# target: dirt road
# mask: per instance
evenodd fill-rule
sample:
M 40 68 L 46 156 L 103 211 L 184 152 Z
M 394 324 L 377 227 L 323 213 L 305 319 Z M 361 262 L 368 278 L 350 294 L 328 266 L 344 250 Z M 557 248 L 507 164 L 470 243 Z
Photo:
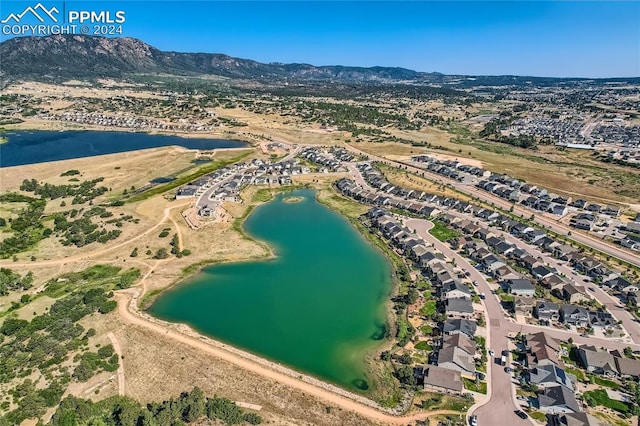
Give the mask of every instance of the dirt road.
M 112 246 L 107 247 L 97 251 L 81 254 L 60 259 L 28 262 L 18 262 L 6 261 L 0 262 L 0 266 L 31 266 L 54 265 L 58 265 L 85 260 L 98 256 L 125 246 L 130 243 L 139 239 L 155 230 L 160 226 L 168 219 L 170 219 L 176 227 L 179 238 L 181 240 L 181 236 L 177 224 L 170 216 L 171 210 L 184 206 L 192 202 L 192 200 L 188 200 L 188 201 L 165 208 L 163 216 L 155 225 L 143 232 L 129 239 Z M 182 248 L 182 242 L 180 241 L 180 245 Z
M 118 357 L 119 365 L 117 370 L 118 390 L 118 395 L 123 396 L 125 395 L 126 388 L 125 384 L 125 380 L 124 367 L 122 361 L 122 351 L 117 340 L 115 336 L 111 331 L 107 335 L 111 342 L 115 352 Z

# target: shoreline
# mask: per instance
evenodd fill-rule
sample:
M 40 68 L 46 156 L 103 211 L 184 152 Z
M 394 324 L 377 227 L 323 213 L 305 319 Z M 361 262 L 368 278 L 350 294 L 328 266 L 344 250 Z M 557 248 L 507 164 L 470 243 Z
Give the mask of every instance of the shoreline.
M 391 272 L 389 293 L 385 296 L 383 309 L 384 313 L 385 334 L 381 340 L 372 340 L 371 347 L 363 350 L 363 363 L 366 371 L 364 377 L 374 384 L 373 391 L 380 387 L 380 378 L 373 365 L 384 366 L 381 362 L 377 361 L 376 356 L 380 349 L 393 346 L 393 340 L 388 337 L 389 325 L 393 323 L 391 297 L 398 288 L 393 274 L 394 266 L 377 244 L 365 235 L 351 219 L 318 198 L 319 189 L 307 184 L 299 184 L 274 188 L 265 188 L 271 196 L 268 201 L 259 201 L 255 204 L 249 205 L 244 214 L 235 219 L 232 228 L 237 231 L 245 238 L 264 248 L 267 252 L 263 256 L 231 261 L 205 260 L 183 268 L 183 276 L 173 282 L 165 288 L 145 293 L 146 287 L 136 297 L 136 311 L 142 315 L 148 316 L 166 324 L 186 328 L 191 333 L 203 339 L 208 339 L 224 346 L 235 348 L 242 353 L 246 353 L 253 357 L 259 358 L 268 363 L 273 363 L 300 375 L 306 375 L 312 379 L 360 397 L 365 398 L 378 409 L 396 415 L 406 411 L 404 404 L 400 404 L 395 408 L 387 408 L 361 394 L 321 377 L 317 377 L 310 373 L 296 370 L 294 366 L 290 366 L 251 351 L 202 333 L 189 324 L 166 321 L 151 314 L 148 310 L 159 297 L 180 285 L 185 283 L 208 267 L 227 264 L 239 264 L 258 261 L 268 261 L 278 257 L 269 244 L 254 237 L 246 231 L 244 224 L 248 217 L 259 207 L 274 200 L 280 194 L 307 189 L 313 190 L 315 201 L 324 206 L 348 222 L 365 242 L 381 254 L 388 263 Z M 297 202 L 304 201 L 304 196 L 300 198 Z
M 109 127 L 93 125 L 71 125 L 61 121 L 36 120 L 34 119 L 20 123 L 8 124 L 0 127 L 4 132 L 21 131 L 39 131 L 62 132 L 72 132 L 70 131 L 83 132 L 93 131 L 100 132 L 127 133 L 137 133 L 141 134 L 179 137 L 185 139 L 192 139 L 197 138 L 227 140 L 247 143 L 250 147 L 255 147 L 259 142 L 251 139 L 234 131 L 208 131 L 204 132 L 174 131 L 167 131 L 153 129 L 147 130 L 122 127 Z M 45 123 L 52 125 L 46 126 Z M 53 125 L 58 123 L 58 126 Z

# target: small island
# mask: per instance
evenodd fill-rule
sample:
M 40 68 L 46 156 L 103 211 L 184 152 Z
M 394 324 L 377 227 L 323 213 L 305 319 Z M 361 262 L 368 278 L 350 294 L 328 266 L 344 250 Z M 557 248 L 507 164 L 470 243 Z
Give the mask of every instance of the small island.
M 283 202 L 288 203 L 298 203 L 304 200 L 304 197 L 300 196 L 290 196 L 283 198 Z

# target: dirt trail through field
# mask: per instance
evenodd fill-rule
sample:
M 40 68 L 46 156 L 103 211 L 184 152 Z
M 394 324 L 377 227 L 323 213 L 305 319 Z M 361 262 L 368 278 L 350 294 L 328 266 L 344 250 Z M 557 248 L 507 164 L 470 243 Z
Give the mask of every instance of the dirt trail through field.
M 139 239 L 155 230 L 160 226 L 168 219 L 170 219 L 176 227 L 180 242 L 180 247 L 182 247 L 181 236 L 177 224 L 170 216 L 171 210 L 181 207 L 193 202 L 192 200 L 188 200 L 188 201 L 165 208 L 163 216 L 155 225 L 143 232 L 129 239 L 97 251 L 81 254 L 60 259 L 28 262 L 14 262 L 8 261 L 0 262 L 0 266 L 31 266 L 54 265 L 60 265 L 68 263 L 77 262 L 89 259 L 117 249 L 123 247 L 132 242 Z
M 124 367 L 122 361 L 122 351 L 118 341 L 112 331 L 107 334 L 107 335 L 111 342 L 115 353 L 118 357 L 118 361 L 119 365 L 117 371 L 118 391 L 118 395 L 124 396 L 126 391 L 125 380 Z

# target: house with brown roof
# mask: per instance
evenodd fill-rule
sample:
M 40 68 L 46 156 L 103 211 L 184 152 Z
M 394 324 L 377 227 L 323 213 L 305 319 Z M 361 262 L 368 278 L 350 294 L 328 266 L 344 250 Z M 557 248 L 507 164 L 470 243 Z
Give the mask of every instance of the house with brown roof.
M 585 301 L 589 301 L 590 299 L 586 294 L 584 287 L 571 284 L 565 284 L 562 288 L 561 297 L 566 301 L 571 304 L 575 303 L 579 303 Z
M 558 342 L 544 332 L 538 332 L 540 333 L 531 334 L 526 336 L 527 360 L 529 367 L 540 366 L 547 364 L 563 365 L 559 358 L 562 348 Z
M 463 350 L 472 357 L 475 356 L 476 348 L 476 343 L 465 335 L 460 333 L 452 335 L 444 336 L 442 344 L 442 348 L 457 347 Z

